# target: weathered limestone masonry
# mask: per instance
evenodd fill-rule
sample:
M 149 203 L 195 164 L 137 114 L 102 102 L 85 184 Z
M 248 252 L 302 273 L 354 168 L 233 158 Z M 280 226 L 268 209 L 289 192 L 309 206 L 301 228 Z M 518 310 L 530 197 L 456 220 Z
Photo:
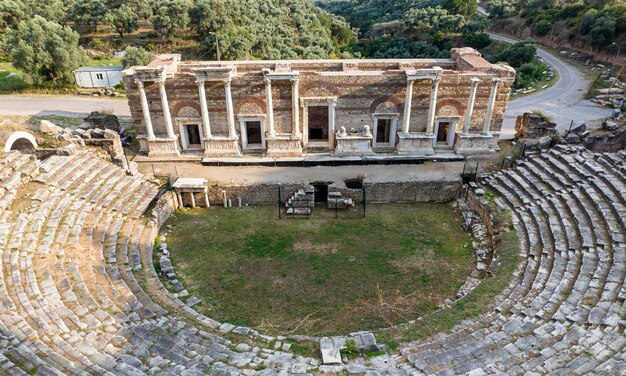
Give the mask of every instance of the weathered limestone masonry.
M 309 153 L 328 153 L 332 156 L 434 156 L 438 151 L 455 152 L 461 156 L 494 151 L 515 73 L 509 66 L 491 64 L 472 48 L 452 49 L 452 59 L 336 60 L 197 62 L 180 62 L 180 55 L 160 55 L 147 66 L 130 68 L 124 72 L 124 84 L 128 93 L 130 107 L 143 152 L 154 159 L 187 155 L 201 155 L 207 158 L 240 157 L 251 155 L 271 157 L 301 157 Z

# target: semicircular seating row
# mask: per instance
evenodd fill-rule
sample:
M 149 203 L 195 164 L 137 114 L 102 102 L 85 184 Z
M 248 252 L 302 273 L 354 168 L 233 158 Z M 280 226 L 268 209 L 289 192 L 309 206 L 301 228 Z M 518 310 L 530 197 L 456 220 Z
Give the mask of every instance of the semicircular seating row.
M 142 263 L 149 263 L 154 235 L 142 214 L 158 193 L 158 185 L 140 175 L 130 176 L 114 164 L 99 158 L 87 148 L 72 156 L 52 156 L 41 162 L 30 156 L 11 151 L 0 162 L 0 334 L 0 374 L 19 375 L 33 374 L 52 375 L 133 375 L 146 374 L 187 375 L 204 374 L 209 371 L 224 374 L 253 373 L 255 368 L 271 373 L 315 366 L 313 360 L 267 349 L 236 350 L 236 345 L 229 340 L 192 326 L 155 303 L 140 286 L 132 270 Z
M 482 183 L 497 193 L 513 213 L 514 225 L 520 237 L 522 261 L 509 287 L 497 297 L 495 310 L 479 318 L 464 322 L 448 333 L 443 333 L 429 341 L 404 344 L 401 349 L 406 369 L 421 374 L 451 375 L 455 374 L 560 375 L 602 374 L 607 375 L 626 374 L 626 287 L 624 283 L 626 275 L 626 152 L 595 154 L 581 147 L 560 147 L 518 161 L 513 168 L 483 177 Z

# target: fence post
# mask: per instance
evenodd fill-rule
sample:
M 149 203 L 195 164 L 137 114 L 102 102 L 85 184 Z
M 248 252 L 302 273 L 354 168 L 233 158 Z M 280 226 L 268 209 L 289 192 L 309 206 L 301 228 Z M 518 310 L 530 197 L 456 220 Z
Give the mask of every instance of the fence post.
M 278 185 L 278 209 L 279 219 L 282 219 L 281 212 L 281 208 L 282 194 L 281 185 Z
M 365 190 L 366 185 L 364 184 L 363 183 L 362 196 L 363 216 L 364 219 L 366 216 L 366 208 L 367 204 L 366 201 L 366 188 Z

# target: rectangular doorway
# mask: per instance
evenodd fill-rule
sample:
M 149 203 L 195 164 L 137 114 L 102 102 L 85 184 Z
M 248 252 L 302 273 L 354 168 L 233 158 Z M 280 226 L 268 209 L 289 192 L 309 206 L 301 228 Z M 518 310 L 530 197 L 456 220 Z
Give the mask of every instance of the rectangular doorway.
M 262 115 L 239 115 L 238 119 L 240 123 L 241 145 L 243 149 L 254 150 L 261 150 L 265 149 L 264 118 Z
M 187 131 L 188 141 L 188 147 L 195 148 L 199 148 L 201 147 L 201 143 L 200 132 L 198 124 L 186 124 L 185 126 Z
M 447 143 L 449 128 L 450 123 L 448 122 L 439 122 L 438 130 L 437 135 L 437 143 Z
M 376 144 L 383 143 L 389 143 L 391 127 L 391 119 L 378 119 L 376 129 Z
M 329 110 L 328 106 L 316 106 L 308 106 L 308 141 L 314 143 L 327 143 L 329 139 Z
M 321 202 L 326 203 L 328 199 L 328 187 L 329 183 L 323 182 L 316 182 L 312 184 L 315 189 L 314 196 L 314 201 L 317 202 Z
M 262 147 L 262 136 L 261 121 L 246 121 L 245 124 L 247 139 L 247 147 Z
M 395 136 L 397 124 L 397 115 L 392 115 L 388 114 L 382 115 L 378 115 L 374 114 L 374 127 L 373 131 L 374 135 L 373 144 L 374 147 L 394 147 L 396 142 L 396 138 Z
M 451 147 L 453 146 L 456 129 L 456 120 L 441 119 L 436 121 L 435 133 L 436 137 L 434 141 L 434 147 Z

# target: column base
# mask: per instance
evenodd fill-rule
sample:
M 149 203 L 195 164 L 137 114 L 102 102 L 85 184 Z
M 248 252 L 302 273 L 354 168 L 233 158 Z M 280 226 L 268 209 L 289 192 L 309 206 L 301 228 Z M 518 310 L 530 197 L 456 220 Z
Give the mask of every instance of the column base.
M 178 135 L 172 138 L 166 137 L 155 137 L 154 139 L 150 139 L 144 136 L 137 137 L 140 144 L 140 151 L 146 153 L 150 157 L 176 157 L 180 156 L 180 152 L 181 150 L 178 141 Z
M 462 156 L 468 156 L 472 155 L 493 153 L 497 150 L 495 145 L 496 141 L 494 137 L 489 133 L 479 133 L 457 133 L 455 137 L 454 149 L 456 153 Z
M 425 156 L 434 155 L 433 143 L 435 138 L 434 134 L 429 134 L 422 132 L 404 133 L 400 132 L 398 135 L 399 141 L 396 150 L 397 154 L 401 155 L 420 156 Z
M 266 156 L 271 157 L 299 157 L 303 155 L 303 151 L 301 142 L 301 138 L 296 135 L 278 135 L 270 136 L 268 135 L 265 140 L 267 145 Z
M 208 139 L 204 138 L 204 155 L 207 157 L 242 157 L 242 154 L 240 146 L 238 142 L 238 136 L 233 137 L 223 136 L 214 136 Z

